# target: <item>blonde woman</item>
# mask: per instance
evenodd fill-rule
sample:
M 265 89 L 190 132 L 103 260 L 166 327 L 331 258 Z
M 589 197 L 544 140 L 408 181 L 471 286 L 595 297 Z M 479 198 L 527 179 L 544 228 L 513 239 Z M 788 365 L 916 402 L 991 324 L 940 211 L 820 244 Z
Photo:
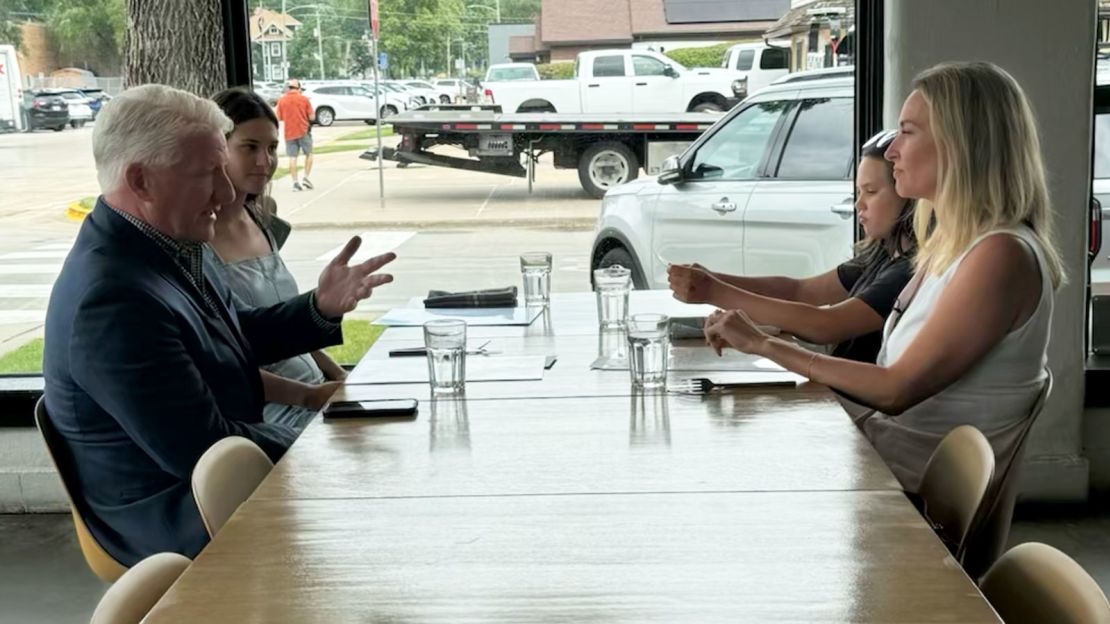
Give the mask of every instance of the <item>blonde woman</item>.
M 989 63 L 943 64 L 919 74 L 900 114 L 899 135 L 887 149 L 899 196 L 918 199 L 915 228 L 919 240 L 915 277 L 904 290 L 884 328 L 884 343 L 874 365 L 820 355 L 760 332 L 741 311 L 717 312 L 707 322 L 707 341 L 719 352 L 724 346 L 762 355 L 819 383 L 829 385 L 877 409 L 856 418 L 858 424 L 907 490 L 916 493 L 925 463 L 943 436 L 956 425 L 973 424 L 989 438 L 1001 465 L 1008 464 L 1029 411 L 1043 383 L 1054 291 L 1066 278 L 1053 241 L 1049 201 L 1034 118 L 1022 89 L 1007 72 Z

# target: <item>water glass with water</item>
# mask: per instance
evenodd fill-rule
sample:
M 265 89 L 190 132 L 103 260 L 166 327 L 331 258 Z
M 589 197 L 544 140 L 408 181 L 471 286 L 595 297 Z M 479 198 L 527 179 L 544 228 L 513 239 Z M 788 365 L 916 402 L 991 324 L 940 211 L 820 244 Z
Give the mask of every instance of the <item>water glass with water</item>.
M 593 274 L 597 301 L 599 326 L 603 329 L 616 329 L 626 327 L 629 307 L 629 295 L 631 288 L 631 270 L 616 264 L 608 267 L 595 270 Z
M 448 319 L 427 321 L 423 326 L 430 384 L 434 395 L 461 392 L 465 386 L 466 352 L 466 324 L 464 320 Z
M 629 367 L 633 387 L 648 390 L 665 389 L 669 352 L 668 316 L 661 314 L 635 314 L 628 319 L 627 336 L 629 348 Z
M 550 294 L 550 277 L 552 265 L 552 254 L 545 252 L 531 252 L 520 256 L 521 269 L 522 273 L 524 298 L 526 307 L 545 307 L 549 304 Z

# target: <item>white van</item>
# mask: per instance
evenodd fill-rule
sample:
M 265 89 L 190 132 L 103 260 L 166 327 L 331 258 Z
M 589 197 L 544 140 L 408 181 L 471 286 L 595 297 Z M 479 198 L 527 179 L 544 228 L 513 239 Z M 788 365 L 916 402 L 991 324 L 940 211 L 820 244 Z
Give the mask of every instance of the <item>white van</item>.
M 0 131 L 9 130 L 23 130 L 21 74 L 18 63 L 16 50 L 13 45 L 0 45 Z
M 722 68 L 737 72 L 737 79 L 733 82 L 732 89 L 737 98 L 742 99 L 771 84 L 776 80 L 788 74 L 790 65 L 790 49 L 768 46 L 762 43 L 745 43 L 735 45 L 729 48 L 722 63 Z

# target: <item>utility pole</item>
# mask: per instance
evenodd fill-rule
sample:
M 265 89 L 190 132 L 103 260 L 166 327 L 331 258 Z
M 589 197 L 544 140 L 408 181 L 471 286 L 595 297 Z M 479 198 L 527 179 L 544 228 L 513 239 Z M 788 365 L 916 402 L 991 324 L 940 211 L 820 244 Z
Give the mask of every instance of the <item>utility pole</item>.
M 318 41 L 318 52 L 320 75 L 321 80 L 326 80 L 322 43 L 322 33 L 320 11 L 320 6 L 316 4 L 316 18 L 317 24 L 316 33 Z
M 451 77 L 451 41 L 450 37 L 447 38 L 446 57 L 446 77 L 449 78 Z
M 281 64 L 282 70 L 281 74 L 283 83 L 288 80 L 288 63 L 286 53 L 288 43 L 288 39 L 284 38 L 288 28 L 286 10 L 286 0 L 282 0 L 281 7 L 283 35 L 283 38 L 281 49 Z

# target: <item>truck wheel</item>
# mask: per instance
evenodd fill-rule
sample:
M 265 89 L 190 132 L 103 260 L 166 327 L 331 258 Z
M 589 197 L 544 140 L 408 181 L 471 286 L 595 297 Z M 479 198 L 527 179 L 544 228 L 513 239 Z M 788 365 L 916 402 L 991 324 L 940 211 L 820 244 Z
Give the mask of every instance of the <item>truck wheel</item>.
M 629 147 L 622 143 L 613 141 L 605 141 L 591 145 L 581 154 L 578 164 L 579 177 L 582 186 L 591 197 L 602 198 L 607 190 L 617 185 L 636 179 L 639 171 L 639 164 L 635 155 Z
M 713 102 L 704 102 L 693 107 L 692 112 L 722 112 L 723 108 L 719 105 Z
M 449 104 L 451 103 L 451 99 L 449 96 L 445 95 L 440 95 L 439 99 L 441 104 Z
M 316 122 L 321 126 L 325 127 L 330 126 L 334 123 L 335 117 L 334 111 L 329 107 L 321 107 L 316 112 Z
M 606 251 L 597 264 L 594 269 L 606 268 L 615 265 L 619 265 L 629 269 L 631 273 L 632 282 L 635 289 L 647 289 L 646 281 L 643 277 L 642 272 L 630 253 L 623 246 L 617 246 Z

